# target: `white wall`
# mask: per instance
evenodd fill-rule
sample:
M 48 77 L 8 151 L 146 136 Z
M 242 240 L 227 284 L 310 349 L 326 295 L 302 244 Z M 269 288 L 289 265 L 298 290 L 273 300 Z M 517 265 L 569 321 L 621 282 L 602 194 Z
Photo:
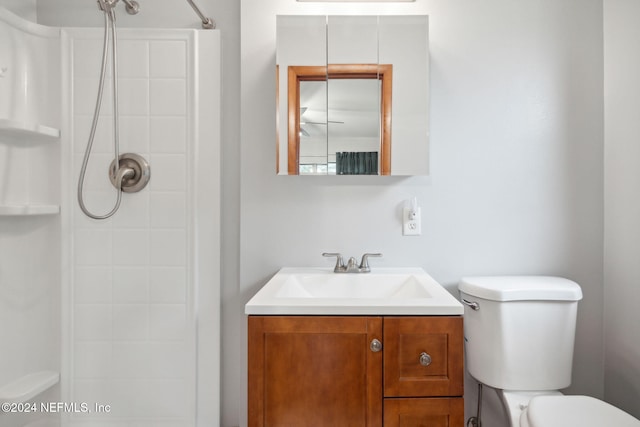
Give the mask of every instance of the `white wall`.
M 4 7 L 13 13 L 25 19 L 35 22 L 37 14 L 36 11 L 36 0 L 0 0 L 0 6 Z
M 242 0 L 241 84 L 241 214 L 240 279 L 238 297 L 227 302 L 236 306 L 227 318 L 225 333 L 234 333 L 235 361 L 222 369 L 242 369 L 238 381 L 225 385 L 225 394 L 239 405 L 241 419 L 245 420 L 245 322 L 242 306 L 280 266 L 331 265 L 319 255 L 324 251 L 339 251 L 350 257 L 369 251 L 384 252 L 384 258 L 375 260 L 372 266 L 422 266 L 453 293 L 462 275 L 515 273 L 528 274 L 558 274 L 580 282 L 586 298 L 580 303 L 573 385 L 569 391 L 603 396 L 602 342 L 602 234 L 603 208 L 602 5 L 600 0 L 548 0 L 533 2 L 451 0 L 446 2 L 422 0 L 401 4 L 342 4 L 298 3 L 291 0 Z M 384 13 L 429 14 L 431 57 L 431 176 L 408 178 L 357 177 L 287 177 L 275 175 L 273 140 L 275 129 L 272 112 L 275 93 L 275 15 L 315 13 Z M 405 199 L 417 196 L 423 212 L 422 237 L 402 237 L 399 212 Z M 226 425 L 232 425 L 232 417 L 226 412 Z M 225 403 L 225 411 L 235 410 Z
M 640 176 L 640 123 L 638 119 L 640 112 L 640 28 L 634 18 L 640 15 L 640 3 L 634 0 L 604 0 L 605 138 L 605 363 L 605 399 L 640 418 L 640 328 L 640 314 L 636 305 L 640 281 Z

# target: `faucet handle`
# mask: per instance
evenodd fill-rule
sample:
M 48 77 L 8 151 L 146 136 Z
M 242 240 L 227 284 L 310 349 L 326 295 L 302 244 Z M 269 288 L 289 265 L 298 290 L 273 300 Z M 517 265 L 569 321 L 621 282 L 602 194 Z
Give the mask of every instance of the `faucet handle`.
M 334 268 L 334 272 L 340 271 L 345 268 L 342 256 L 340 253 L 322 253 L 323 258 L 324 257 L 336 257 L 336 264 Z
M 362 257 L 359 267 L 360 271 L 366 272 L 370 271 L 368 260 L 369 257 L 382 257 L 382 253 L 364 253 Z

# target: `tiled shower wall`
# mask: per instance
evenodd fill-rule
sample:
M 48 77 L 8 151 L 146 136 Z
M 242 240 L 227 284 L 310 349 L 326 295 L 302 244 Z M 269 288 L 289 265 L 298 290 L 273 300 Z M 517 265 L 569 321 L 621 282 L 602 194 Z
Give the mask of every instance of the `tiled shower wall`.
M 196 104 L 193 31 L 124 31 L 118 32 L 120 152 L 135 152 L 146 158 L 151 166 L 151 181 L 140 193 L 124 194 L 121 208 L 112 219 L 98 221 L 87 218 L 72 200 L 69 297 L 70 305 L 67 364 L 69 383 L 63 386 L 69 401 L 87 403 L 92 412 L 67 414 L 69 425 L 123 427 L 159 426 L 194 427 L 196 414 L 196 301 L 194 247 L 194 177 L 190 172 L 195 158 L 194 136 L 196 132 Z M 69 191 L 73 196 L 89 133 L 96 98 L 101 54 L 102 32 L 94 30 L 70 30 L 68 34 L 72 115 L 69 126 L 72 137 L 72 177 Z M 100 120 L 86 179 L 84 195 L 87 207 L 95 213 L 108 213 L 115 201 L 115 191 L 107 177 L 108 166 L 113 158 L 113 143 L 111 81 L 109 71 Z

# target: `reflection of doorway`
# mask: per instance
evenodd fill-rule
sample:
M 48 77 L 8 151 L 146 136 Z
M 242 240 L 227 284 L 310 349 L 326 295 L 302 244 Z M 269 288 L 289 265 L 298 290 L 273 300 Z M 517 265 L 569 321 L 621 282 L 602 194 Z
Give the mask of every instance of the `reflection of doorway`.
M 377 79 L 380 83 L 379 135 L 378 133 L 380 152 L 380 175 L 390 175 L 391 133 L 391 105 L 392 83 L 392 64 L 332 64 L 327 67 L 323 66 L 289 66 L 288 71 L 288 174 L 299 175 L 301 124 L 300 82 L 325 82 L 329 79 Z

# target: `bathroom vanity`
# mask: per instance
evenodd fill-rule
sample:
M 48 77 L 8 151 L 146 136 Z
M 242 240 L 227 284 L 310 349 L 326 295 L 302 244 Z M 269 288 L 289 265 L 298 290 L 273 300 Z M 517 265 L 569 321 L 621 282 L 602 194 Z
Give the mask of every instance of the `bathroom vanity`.
M 248 318 L 248 425 L 252 427 L 289 425 L 304 426 L 319 425 L 352 426 L 463 426 L 463 334 L 462 305 L 421 269 L 383 269 L 371 275 L 341 275 L 319 269 L 283 269 L 266 284 L 246 306 Z M 319 313 L 315 306 L 321 306 L 324 314 Z

